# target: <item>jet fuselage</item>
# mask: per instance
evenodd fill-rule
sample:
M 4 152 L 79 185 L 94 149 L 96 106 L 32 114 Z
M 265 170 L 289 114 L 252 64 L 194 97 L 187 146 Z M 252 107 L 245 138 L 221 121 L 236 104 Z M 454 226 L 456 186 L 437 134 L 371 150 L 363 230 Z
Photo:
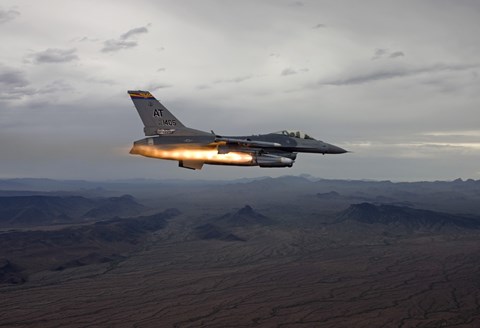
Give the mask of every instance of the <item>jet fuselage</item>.
M 130 153 L 156 158 L 179 161 L 179 166 L 192 169 L 201 169 L 204 164 L 271 167 L 292 167 L 298 153 L 340 154 L 348 152 L 337 146 L 317 140 L 300 131 L 289 131 L 285 130 L 278 132 L 247 136 L 222 136 L 186 127 L 157 100 L 148 91 L 128 91 L 144 123 L 144 131 L 147 138 L 135 141 Z

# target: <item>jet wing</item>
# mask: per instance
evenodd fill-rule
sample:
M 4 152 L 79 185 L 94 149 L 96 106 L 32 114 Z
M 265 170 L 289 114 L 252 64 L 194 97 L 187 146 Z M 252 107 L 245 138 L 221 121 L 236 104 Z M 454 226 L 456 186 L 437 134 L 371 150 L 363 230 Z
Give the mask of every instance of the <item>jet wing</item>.
M 246 139 L 227 138 L 221 137 L 217 137 L 216 136 L 215 141 L 219 142 L 234 143 L 232 144 L 246 145 L 256 147 L 279 147 L 282 145 L 279 143 L 261 141 L 257 141 Z

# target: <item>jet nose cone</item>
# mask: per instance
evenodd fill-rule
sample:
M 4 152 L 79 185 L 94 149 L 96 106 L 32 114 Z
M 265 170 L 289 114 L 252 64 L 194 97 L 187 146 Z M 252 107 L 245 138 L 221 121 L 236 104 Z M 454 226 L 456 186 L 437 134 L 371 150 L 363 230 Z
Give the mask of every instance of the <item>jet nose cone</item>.
M 332 154 L 340 154 L 347 153 L 348 151 L 340 147 L 334 145 L 328 144 L 328 151 L 325 153 Z
M 340 154 L 347 153 L 347 150 L 344 149 L 340 147 L 336 146 L 332 146 L 331 151 L 334 154 Z

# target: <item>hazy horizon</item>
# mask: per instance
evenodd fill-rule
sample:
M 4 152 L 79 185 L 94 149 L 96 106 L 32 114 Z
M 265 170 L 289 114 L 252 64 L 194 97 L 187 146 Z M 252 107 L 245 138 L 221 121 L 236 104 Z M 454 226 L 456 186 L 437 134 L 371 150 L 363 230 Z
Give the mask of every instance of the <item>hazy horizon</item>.
M 237 183 L 268 179 L 297 178 L 304 178 L 310 181 L 349 181 L 353 182 L 357 181 L 362 182 L 380 182 L 403 183 L 428 182 L 449 182 L 460 181 L 464 182 L 471 181 L 480 181 L 480 179 L 465 178 L 458 177 L 453 179 L 419 180 L 404 180 L 382 179 L 353 179 L 331 178 L 318 177 L 307 174 L 300 174 L 298 175 L 287 175 L 271 176 L 267 175 L 251 177 L 237 177 L 217 179 L 213 178 L 167 178 L 130 177 L 128 178 L 81 179 L 46 177 L 30 177 L 26 176 L 22 177 L 2 178 L 0 176 L 0 181 L 13 180 L 49 180 L 62 182 L 65 181 L 80 181 L 92 183 L 127 182 L 135 183 L 136 182 L 183 182 L 202 183 L 200 182 Z

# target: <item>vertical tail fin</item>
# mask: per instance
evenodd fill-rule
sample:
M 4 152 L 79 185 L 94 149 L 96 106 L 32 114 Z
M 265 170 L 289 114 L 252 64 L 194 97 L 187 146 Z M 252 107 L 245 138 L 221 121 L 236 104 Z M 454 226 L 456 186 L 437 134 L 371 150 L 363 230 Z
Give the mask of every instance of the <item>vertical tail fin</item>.
M 146 136 L 158 135 L 167 133 L 178 128 L 185 128 L 185 126 L 148 91 L 139 91 L 128 91 L 129 94 L 144 124 L 144 132 Z

